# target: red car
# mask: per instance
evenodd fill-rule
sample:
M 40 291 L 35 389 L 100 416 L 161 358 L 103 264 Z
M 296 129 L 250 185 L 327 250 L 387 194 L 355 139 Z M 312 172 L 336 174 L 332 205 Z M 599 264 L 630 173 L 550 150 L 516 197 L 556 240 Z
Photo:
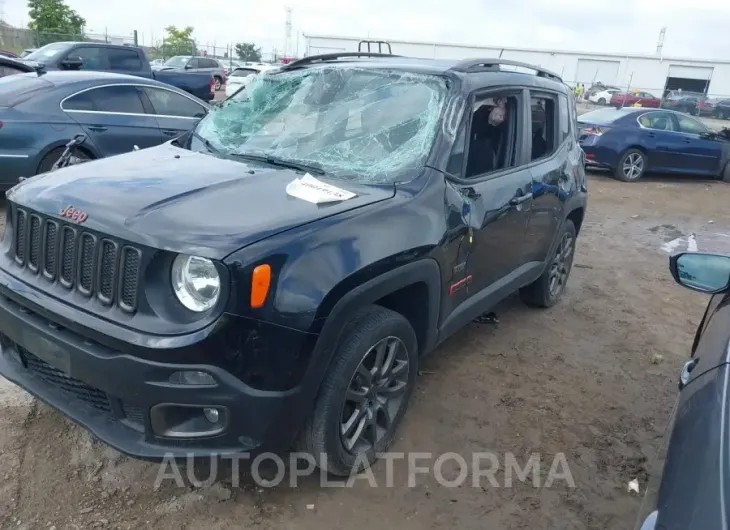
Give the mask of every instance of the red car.
M 630 93 L 619 93 L 612 96 L 610 101 L 610 105 L 618 108 L 623 107 L 628 107 L 632 106 L 638 102 L 642 107 L 653 108 L 660 108 L 661 99 L 649 93 L 646 92 Z

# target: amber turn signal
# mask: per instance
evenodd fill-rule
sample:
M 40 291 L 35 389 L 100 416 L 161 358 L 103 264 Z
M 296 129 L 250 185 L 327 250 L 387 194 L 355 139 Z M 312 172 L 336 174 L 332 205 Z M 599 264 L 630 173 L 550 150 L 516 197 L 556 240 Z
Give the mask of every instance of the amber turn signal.
M 267 264 L 263 264 L 255 267 L 252 274 L 251 292 L 250 299 L 250 304 L 252 308 L 258 308 L 263 306 L 267 296 L 271 280 L 271 267 Z

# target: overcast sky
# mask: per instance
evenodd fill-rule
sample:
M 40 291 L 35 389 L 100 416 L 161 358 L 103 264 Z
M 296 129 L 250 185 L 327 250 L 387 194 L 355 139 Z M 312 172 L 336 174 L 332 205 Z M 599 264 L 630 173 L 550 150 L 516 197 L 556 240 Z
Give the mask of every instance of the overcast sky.
M 446 42 L 506 47 L 520 47 L 629 53 L 654 53 L 661 27 L 667 26 L 664 54 L 700 58 L 730 59 L 730 0 L 364 0 L 356 2 L 337 0 L 279 0 L 202 2 L 198 0 L 127 0 L 123 1 L 85 0 L 67 0 L 68 4 L 86 19 L 88 31 L 128 36 L 136 28 L 145 44 L 161 38 L 166 25 L 194 26 L 196 39 L 201 44 L 224 46 L 228 43 L 253 40 L 267 52 L 275 48 L 283 51 L 285 30 L 285 5 L 292 7 L 292 40 L 303 33 Z M 17 25 L 28 24 L 26 0 L 0 0 L 8 22 Z M 303 50 L 303 40 L 300 40 L 300 54 Z

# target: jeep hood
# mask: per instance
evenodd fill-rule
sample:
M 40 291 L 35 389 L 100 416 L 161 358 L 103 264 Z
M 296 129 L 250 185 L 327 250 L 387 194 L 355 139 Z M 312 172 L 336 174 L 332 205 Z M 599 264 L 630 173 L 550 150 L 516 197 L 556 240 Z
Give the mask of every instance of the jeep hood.
M 9 191 L 7 197 L 12 202 L 60 219 L 60 212 L 69 205 L 88 214 L 83 227 L 150 247 L 220 259 L 234 251 L 270 236 L 310 222 L 390 198 L 395 192 L 393 185 L 373 186 L 315 176 L 322 181 L 357 195 L 347 200 L 318 205 L 287 194 L 286 185 L 303 176 L 302 172 L 255 163 L 248 164 L 174 147 L 168 144 L 69 167 L 24 181 Z

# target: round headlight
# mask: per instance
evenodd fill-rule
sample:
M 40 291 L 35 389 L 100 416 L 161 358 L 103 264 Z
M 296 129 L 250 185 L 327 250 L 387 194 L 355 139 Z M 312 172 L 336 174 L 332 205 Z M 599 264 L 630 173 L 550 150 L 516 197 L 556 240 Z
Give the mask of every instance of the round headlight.
M 218 300 L 220 292 L 220 278 L 214 263 L 206 258 L 184 255 L 178 255 L 174 260 L 171 277 L 173 289 L 180 302 L 188 309 L 195 312 L 203 312 L 213 307 Z

